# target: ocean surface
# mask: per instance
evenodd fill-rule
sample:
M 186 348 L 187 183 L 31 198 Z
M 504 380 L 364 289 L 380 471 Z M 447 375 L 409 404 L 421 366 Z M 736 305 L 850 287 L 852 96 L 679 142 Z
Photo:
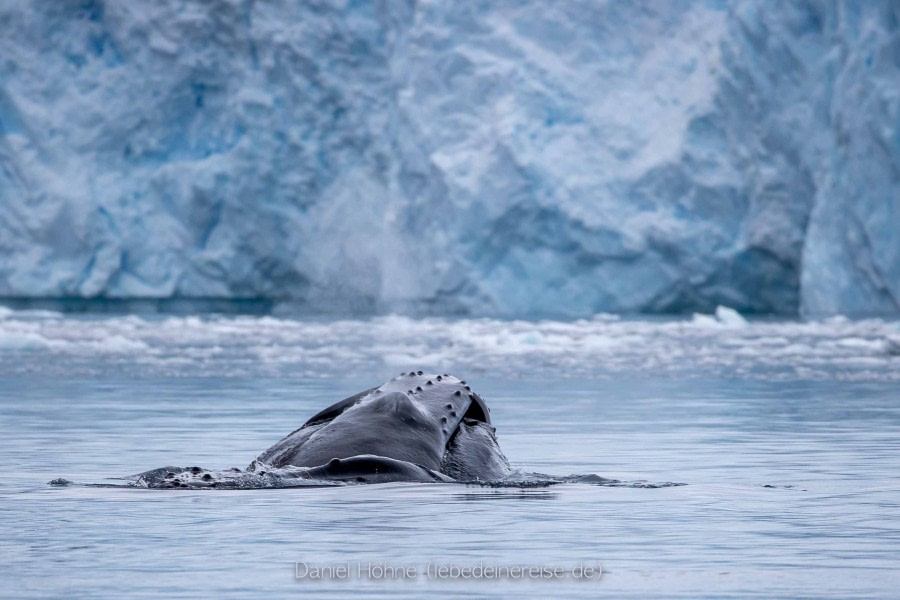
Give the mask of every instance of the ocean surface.
M 728 312 L 679 320 L 624 320 L 606 316 L 575 322 L 409 319 L 398 317 L 336 321 L 240 316 L 66 316 L 49 311 L 2 311 L 0 324 L 0 596 L 12 598 L 230 598 L 361 595 L 367 597 L 478 596 L 655 598 L 894 598 L 900 586 L 900 325 L 893 321 L 748 322 Z M 598 475 L 580 482 L 520 488 L 449 484 L 394 484 L 247 490 L 152 490 L 129 487 L 124 477 L 160 466 L 242 467 L 325 405 L 414 368 L 450 372 L 466 379 L 490 405 L 500 444 L 519 475 Z M 49 486 L 58 477 L 73 483 Z

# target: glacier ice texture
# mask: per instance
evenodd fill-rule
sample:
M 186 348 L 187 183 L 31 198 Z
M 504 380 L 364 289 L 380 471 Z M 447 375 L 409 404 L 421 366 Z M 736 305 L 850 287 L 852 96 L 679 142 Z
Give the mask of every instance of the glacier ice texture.
M 897 315 L 900 306 L 900 4 L 889 1 L 528 2 L 279 1 L 23 2 L 0 5 L 0 296 L 7 298 L 170 299 L 266 300 L 305 313 L 372 314 L 449 314 L 501 317 L 576 317 L 602 312 L 709 312 L 724 304 L 743 313 Z

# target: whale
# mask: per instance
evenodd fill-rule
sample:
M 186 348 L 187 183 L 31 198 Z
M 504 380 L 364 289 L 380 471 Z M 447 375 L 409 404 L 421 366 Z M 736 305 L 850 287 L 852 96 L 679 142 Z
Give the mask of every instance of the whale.
M 511 470 L 507 459 L 501 450 L 486 402 L 466 381 L 448 374 L 433 374 L 418 370 L 405 372 L 385 383 L 350 396 L 325 408 L 263 452 L 244 470 L 211 471 L 197 467 L 184 468 L 164 467 L 134 476 L 139 485 L 155 488 L 221 487 L 229 481 L 266 481 L 292 479 L 333 484 L 362 484 L 396 482 L 442 483 L 499 481 L 508 476 Z

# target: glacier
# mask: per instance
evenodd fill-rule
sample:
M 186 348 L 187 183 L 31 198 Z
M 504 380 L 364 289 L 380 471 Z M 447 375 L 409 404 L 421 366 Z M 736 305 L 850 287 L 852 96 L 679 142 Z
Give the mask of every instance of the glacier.
M 463 315 L 507 318 L 582 317 L 602 312 L 659 313 L 711 312 L 721 304 L 749 314 L 897 316 L 900 305 L 900 5 L 889 0 L 635 2 L 573 0 L 568 2 L 290 1 L 219 0 L 201 3 L 166 0 L 144 3 L 31 0 L 0 5 L 0 295 L 8 299 L 82 299 L 105 301 L 204 299 L 262 301 L 305 314 Z

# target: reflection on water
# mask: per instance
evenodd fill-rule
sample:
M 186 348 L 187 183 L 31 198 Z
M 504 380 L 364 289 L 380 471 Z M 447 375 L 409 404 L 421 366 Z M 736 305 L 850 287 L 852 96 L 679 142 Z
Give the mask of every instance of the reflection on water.
M 270 490 L 153 490 L 47 485 L 54 478 L 99 484 L 166 464 L 241 467 L 330 401 L 376 382 L 262 378 L 126 378 L 78 379 L 17 376 L 0 379 L 0 587 L 17 597 L 154 597 L 161 595 L 236 598 L 301 594 L 345 596 L 349 588 L 371 597 L 419 597 L 424 593 L 517 595 L 538 598 L 554 593 L 587 598 L 606 593 L 613 597 L 893 597 L 900 582 L 895 566 L 900 533 L 900 413 L 896 382 L 693 380 L 538 381 L 468 378 L 488 398 L 503 450 L 520 473 L 544 473 L 566 479 L 550 486 L 513 488 L 408 483 Z M 583 562 L 602 564 L 600 580 L 427 580 L 423 575 L 428 563 L 573 566 Z M 294 579 L 294 562 L 369 564 L 417 568 L 417 579 Z M 595 474 L 575 482 L 568 474 Z M 647 488 L 640 483 L 685 485 Z
M 457 500 L 468 501 L 486 501 L 499 500 L 503 501 L 510 500 L 554 500 L 560 497 L 558 493 L 540 490 L 524 490 L 506 489 L 504 490 L 497 490 L 477 492 L 468 492 L 454 495 L 453 498 Z

